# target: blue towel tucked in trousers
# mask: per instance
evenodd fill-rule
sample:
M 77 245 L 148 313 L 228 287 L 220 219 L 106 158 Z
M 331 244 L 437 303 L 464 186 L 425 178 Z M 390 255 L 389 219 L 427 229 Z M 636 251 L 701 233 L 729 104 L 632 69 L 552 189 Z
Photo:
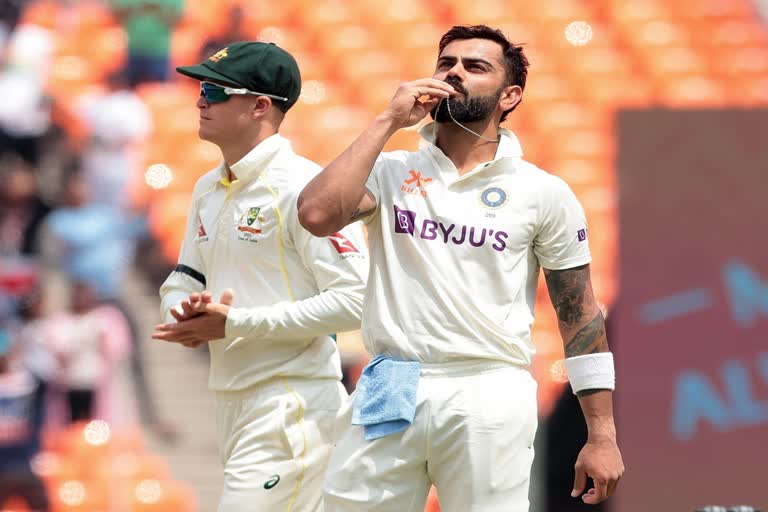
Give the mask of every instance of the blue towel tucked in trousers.
M 366 440 L 372 440 L 405 430 L 413 421 L 416 410 L 416 397 L 421 368 L 421 362 L 403 361 L 380 355 L 372 359 L 364 369 L 357 384 L 353 409 L 352 424 L 364 426 Z

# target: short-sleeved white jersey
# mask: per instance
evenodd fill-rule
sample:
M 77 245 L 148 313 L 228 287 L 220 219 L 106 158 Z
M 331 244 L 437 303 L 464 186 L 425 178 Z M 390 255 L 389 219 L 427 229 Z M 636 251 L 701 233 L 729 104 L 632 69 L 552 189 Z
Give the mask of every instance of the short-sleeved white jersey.
M 470 359 L 496 360 L 522 365 L 530 364 L 534 351 L 531 335 L 539 267 L 555 270 L 572 268 L 591 262 L 584 211 L 565 181 L 523 160 L 521 146 L 513 133 L 502 128 L 496 158 L 459 177 L 456 167 L 435 144 L 436 124 L 423 127 L 421 133 L 427 144 L 417 152 L 398 151 L 380 154 L 366 186 L 376 199 L 378 208 L 367 218 L 371 267 L 363 314 L 363 338 L 368 352 L 428 363 L 440 363 Z

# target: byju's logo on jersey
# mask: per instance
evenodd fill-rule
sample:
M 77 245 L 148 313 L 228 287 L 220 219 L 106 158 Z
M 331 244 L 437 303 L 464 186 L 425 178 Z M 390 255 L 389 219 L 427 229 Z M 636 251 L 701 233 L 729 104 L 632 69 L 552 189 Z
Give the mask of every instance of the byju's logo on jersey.
M 585 229 L 579 229 L 577 232 L 577 237 L 579 242 L 581 242 L 586 241 L 587 237 L 587 230 Z
M 427 192 L 425 188 L 432 180 L 433 178 L 423 177 L 421 171 L 409 170 L 410 178 L 406 178 L 401 186 L 401 191 L 406 193 L 420 195 L 423 197 L 427 197 Z
M 403 233 L 411 235 L 414 235 L 416 212 L 408 210 L 401 209 L 394 205 L 396 223 L 395 224 L 395 233 Z
M 497 209 L 502 207 L 507 201 L 508 197 L 506 192 L 502 189 L 498 187 L 491 187 L 484 190 L 481 194 L 481 203 L 486 207 L 492 209 Z
M 491 243 L 491 247 L 495 250 L 501 252 L 506 249 L 509 234 L 503 231 L 469 226 L 459 226 L 455 224 L 447 224 L 431 219 L 425 219 L 417 223 L 416 212 L 394 206 L 395 221 L 394 226 L 395 232 L 430 241 L 440 241 L 446 244 L 463 245 L 467 243 L 474 247 L 482 247 L 487 242 Z

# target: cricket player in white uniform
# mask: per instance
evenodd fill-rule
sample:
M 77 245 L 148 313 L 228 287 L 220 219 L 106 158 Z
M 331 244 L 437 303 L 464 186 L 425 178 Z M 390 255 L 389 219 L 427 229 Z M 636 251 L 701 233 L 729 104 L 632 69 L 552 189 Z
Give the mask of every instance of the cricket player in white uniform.
M 513 133 L 498 126 L 521 100 L 528 64 L 521 48 L 510 43 L 502 33 L 486 26 L 454 27 L 442 37 L 434 77 L 401 84 L 390 104 L 350 147 L 310 182 L 299 197 L 299 218 L 305 228 L 322 237 L 361 217 L 367 222 L 372 265 L 363 316 L 363 335 L 366 348 L 375 359 L 363 373 L 368 379 L 348 404 L 346 424 L 332 455 L 324 488 L 326 512 L 376 511 L 422 512 L 431 482 L 436 486 L 443 512 L 521 512 L 529 510 L 528 491 L 537 419 L 535 382 L 527 369 L 535 352 L 530 335 L 539 269 L 543 267 L 563 338 L 570 381 L 579 398 L 589 429 L 589 439 L 577 459 L 574 489 L 562 489 L 587 503 L 599 503 L 612 493 L 624 469 L 617 445 L 612 411 L 613 361 L 605 336 L 604 321 L 592 292 L 589 269 L 590 257 L 584 211 L 566 183 L 522 159 L 522 149 Z M 431 112 L 436 121 L 420 131 L 426 145 L 417 152 L 380 153 L 394 131 L 417 123 Z M 402 385 L 416 367 L 415 385 Z M 594 488 L 586 489 L 587 475 L 594 480 Z
M 259 42 L 238 42 L 223 48 L 200 65 L 177 68 L 180 73 L 201 80 L 199 136 L 220 146 L 224 162 L 197 181 L 178 265 L 160 289 L 165 324 L 157 326 L 153 338 L 193 346 L 210 341 L 211 364 L 209 386 L 216 393 L 220 452 L 224 470 L 224 489 L 219 508 L 221 512 L 313 512 L 321 509 L 323 475 L 330 452 L 334 420 L 347 395 L 342 387 L 339 354 L 332 333 L 359 328 L 368 263 L 360 228 L 350 226 L 321 239 L 313 236 L 298 223 L 296 204 L 298 194 L 321 167 L 293 153 L 290 143 L 277 133 L 281 122 L 300 94 L 300 74 L 294 58 L 276 45 Z

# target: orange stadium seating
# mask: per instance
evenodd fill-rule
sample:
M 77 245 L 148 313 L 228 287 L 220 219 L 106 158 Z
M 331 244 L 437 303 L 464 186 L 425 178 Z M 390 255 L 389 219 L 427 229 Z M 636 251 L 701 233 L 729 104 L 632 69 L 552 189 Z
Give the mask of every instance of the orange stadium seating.
M 166 461 L 145 452 L 142 434 L 137 430 L 111 432 L 103 422 L 76 423 L 63 431 L 46 432 L 43 439 L 43 451 L 33 464 L 33 468 L 47 487 L 52 512 L 93 512 L 113 510 L 125 510 L 129 512 L 193 512 L 196 508 L 195 498 L 190 487 L 172 480 Z M 24 512 L 30 509 L 20 500 L 12 497 L 7 503 L 0 505 L 1 512 Z

